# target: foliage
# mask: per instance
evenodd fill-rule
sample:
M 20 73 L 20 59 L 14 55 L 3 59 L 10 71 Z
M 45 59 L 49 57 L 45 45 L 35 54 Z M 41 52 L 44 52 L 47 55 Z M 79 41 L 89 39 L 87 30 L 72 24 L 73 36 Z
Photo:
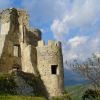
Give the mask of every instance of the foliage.
M 93 100 L 100 100 L 100 89 L 96 90 L 92 88 L 94 87 L 90 84 L 86 84 L 82 85 L 78 85 L 72 86 L 68 86 L 64 89 L 66 89 L 66 92 L 67 90 L 71 98 L 71 100 L 85 100 L 81 98 L 85 95 L 85 93 L 88 89 L 91 90 L 96 91 L 96 92 L 98 96 L 97 95 L 95 99 L 94 98 L 89 100 Z
M 100 91 L 91 89 L 89 89 L 85 91 L 82 97 L 83 100 L 87 99 L 90 100 L 100 100 Z
M 13 77 L 11 74 L 0 73 L 0 94 L 16 94 L 15 88 L 17 87 L 16 83 L 14 82 Z
M 77 60 L 74 60 L 72 63 L 68 64 L 67 62 L 67 65 L 71 67 L 72 70 L 78 73 L 79 73 L 89 80 L 92 84 L 93 82 L 93 84 L 95 88 L 100 87 L 100 57 L 97 57 L 95 54 L 93 57 L 89 58 L 85 61 L 81 63 Z

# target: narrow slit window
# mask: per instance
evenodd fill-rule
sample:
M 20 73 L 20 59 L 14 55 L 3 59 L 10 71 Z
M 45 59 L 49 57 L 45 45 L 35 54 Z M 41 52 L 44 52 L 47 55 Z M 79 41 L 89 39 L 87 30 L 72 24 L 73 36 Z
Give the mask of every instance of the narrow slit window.
M 55 65 L 51 65 L 51 74 L 57 74 L 57 67 L 59 66 Z
M 18 45 L 14 45 L 14 56 L 19 57 L 20 55 L 20 46 Z

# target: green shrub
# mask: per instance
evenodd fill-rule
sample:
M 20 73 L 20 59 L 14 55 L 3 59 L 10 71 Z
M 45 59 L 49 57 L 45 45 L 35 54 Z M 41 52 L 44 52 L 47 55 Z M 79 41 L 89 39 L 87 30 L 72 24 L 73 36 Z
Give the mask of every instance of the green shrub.
M 82 97 L 83 100 L 87 99 L 92 100 L 100 100 L 100 91 L 91 89 L 89 89 L 85 91 Z
M 17 87 L 16 83 L 15 83 L 12 75 L 3 73 L 0 73 L 0 94 L 16 94 L 15 88 Z

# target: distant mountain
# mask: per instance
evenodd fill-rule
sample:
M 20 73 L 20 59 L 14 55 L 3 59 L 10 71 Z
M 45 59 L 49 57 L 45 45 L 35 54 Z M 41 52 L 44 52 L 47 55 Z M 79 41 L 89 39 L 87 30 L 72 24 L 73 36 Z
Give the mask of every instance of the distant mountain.
M 74 85 L 83 84 L 88 82 L 88 80 L 86 80 L 83 76 L 72 71 L 67 69 L 64 69 L 64 85 L 66 86 L 70 86 Z

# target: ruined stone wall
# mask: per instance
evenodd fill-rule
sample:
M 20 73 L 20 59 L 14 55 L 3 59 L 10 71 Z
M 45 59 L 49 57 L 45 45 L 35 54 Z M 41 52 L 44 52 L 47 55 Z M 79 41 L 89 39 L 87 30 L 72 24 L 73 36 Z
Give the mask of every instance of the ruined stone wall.
M 0 15 L 1 15 L 1 25 L 0 36 L 1 34 L 0 40 L 2 41 L 1 44 L 2 48 L 0 48 L 1 49 L 0 52 L 1 50 L 0 65 L 0 71 L 3 71 L 8 72 L 12 69 L 13 65 L 17 63 L 17 64 L 21 66 L 21 61 L 20 57 L 15 57 L 14 54 L 14 45 L 19 44 L 19 40 L 18 37 L 19 39 L 18 34 L 19 36 L 18 31 L 18 24 L 19 26 L 18 19 L 18 14 L 16 9 L 5 9 L 7 10 L 3 10 Z
M 7 35 L 10 29 L 10 13 L 8 9 L 0 13 L 0 57 L 1 55 L 3 50 L 5 38 L 6 37 L 6 33 Z
M 11 69 L 12 71 L 13 66 L 16 64 L 20 66 L 21 70 L 30 73 L 34 73 L 38 72 L 36 71 L 37 63 L 36 58 L 37 54 L 36 53 L 36 49 L 32 49 L 37 46 L 38 39 L 39 41 L 41 38 L 41 32 L 37 29 L 32 29 L 29 27 L 28 16 L 27 12 L 23 10 L 19 9 L 11 8 L 12 9 L 7 9 L 2 11 L 0 14 L 0 46 L 1 47 L 0 50 L 0 71 L 9 72 Z M 33 56 L 35 57 L 32 57 Z
M 28 28 L 27 30 L 27 27 L 23 26 L 23 28 L 21 32 L 20 40 L 21 54 L 21 59 L 22 67 L 22 71 L 35 74 L 36 76 L 38 74 L 37 65 L 37 52 L 35 47 L 37 46 L 38 40 L 42 39 L 41 38 L 41 32 L 36 29 L 32 29 Z
M 60 42 L 52 41 L 48 41 L 48 45 L 45 45 L 43 41 L 39 41 L 38 43 L 37 50 L 37 64 L 40 75 L 41 75 L 41 79 L 42 79 L 47 89 L 49 95 L 52 96 L 58 96 L 62 95 L 63 89 L 64 91 L 64 84 L 63 80 L 64 82 L 63 78 L 64 80 L 63 75 L 63 60 L 62 55 L 61 44 Z

